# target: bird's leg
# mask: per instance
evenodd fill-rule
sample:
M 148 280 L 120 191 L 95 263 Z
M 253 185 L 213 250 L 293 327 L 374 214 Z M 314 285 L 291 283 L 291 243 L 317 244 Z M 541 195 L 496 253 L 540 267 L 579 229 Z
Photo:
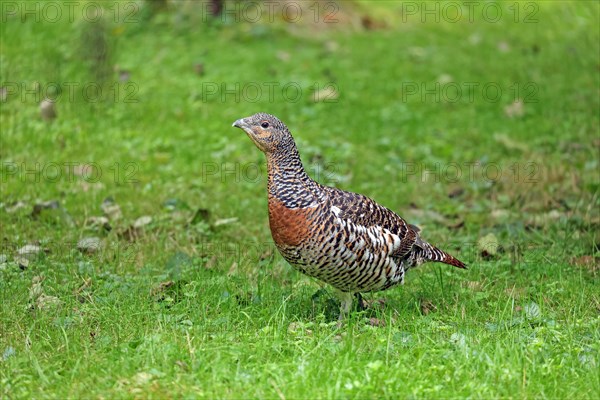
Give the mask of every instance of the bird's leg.
M 337 294 L 341 302 L 340 309 L 340 314 L 339 319 L 340 321 L 344 319 L 349 313 L 351 309 L 353 300 L 353 293 L 349 292 L 346 292 L 338 291 Z
M 368 309 L 367 305 L 364 300 L 360 292 L 357 292 L 354 294 L 357 300 L 357 310 L 360 311 L 364 311 Z

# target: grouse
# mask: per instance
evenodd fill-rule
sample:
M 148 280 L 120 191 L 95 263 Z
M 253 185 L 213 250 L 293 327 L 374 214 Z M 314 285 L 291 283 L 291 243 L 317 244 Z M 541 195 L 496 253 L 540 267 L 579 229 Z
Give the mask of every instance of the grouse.
M 367 292 L 384 290 L 402 283 L 407 270 L 428 261 L 439 262 L 466 269 L 465 264 L 454 257 L 421 239 L 418 228 L 405 222 L 400 216 L 366 196 L 322 185 L 310 178 L 303 167 L 294 139 L 285 124 L 273 115 L 262 113 L 234 121 L 233 126 L 244 130 L 257 147 L 266 154 L 268 174 L 268 211 L 271 233 L 275 244 L 282 256 L 294 267 L 305 274 L 325 282 L 337 289 L 341 302 L 341 318 L 349 312 L 352 305 L 353 295 Z

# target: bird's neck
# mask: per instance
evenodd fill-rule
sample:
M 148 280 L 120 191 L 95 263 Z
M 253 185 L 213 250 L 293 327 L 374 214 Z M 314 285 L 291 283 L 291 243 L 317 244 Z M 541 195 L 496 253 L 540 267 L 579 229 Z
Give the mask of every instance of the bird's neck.
M 314 206 L 322 201 L 322 192 L 319 184 L 309 177 L 303 166 L 297 149 L 293 146 L 282 152 L 267 154 L 268 182 L 268 193 L 270 199 L 275 199 L 283 203 L 289 208 L 297 208 L 310 207 Z

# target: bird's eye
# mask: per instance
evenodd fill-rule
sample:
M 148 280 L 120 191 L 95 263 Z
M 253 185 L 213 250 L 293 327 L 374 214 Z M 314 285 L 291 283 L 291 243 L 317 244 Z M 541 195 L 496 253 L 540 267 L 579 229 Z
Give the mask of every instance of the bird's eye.
M 261 123 L 261 127 L 266 129 L 267 128 L 269 127 L 269 123 L 265 121 L 264 121 Z

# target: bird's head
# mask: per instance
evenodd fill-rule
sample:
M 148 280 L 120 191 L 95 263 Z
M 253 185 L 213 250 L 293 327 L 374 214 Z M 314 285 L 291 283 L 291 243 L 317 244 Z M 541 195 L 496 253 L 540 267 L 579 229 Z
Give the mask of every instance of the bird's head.
M 245 131 L 250 138 L 255 143 L 258 148 L 266 154 L 271 154 L 283 151 L 290 150 L 290 147 L 294 147 L 294 143 L 291 135 L 286 125 L 273 115 L 262 113 L 258 113 L 251 116 L 235 121 L 232 126 L 240 128 Z

